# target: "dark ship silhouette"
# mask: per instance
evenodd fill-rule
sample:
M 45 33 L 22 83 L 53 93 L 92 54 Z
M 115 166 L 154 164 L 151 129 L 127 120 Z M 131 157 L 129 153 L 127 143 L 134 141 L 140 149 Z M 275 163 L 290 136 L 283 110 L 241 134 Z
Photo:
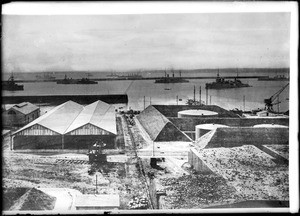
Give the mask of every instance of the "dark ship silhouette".
M 238 79 L 238 76 L 233 79 L 235 80 L 226 80 L 223 78 L 219 76 L 219 72 L 218 71 L 217 77 L 215 82 L 210 83 L 206 83 L 206 89 L 223 89 L 234 88 L 251 87 L 250 85 L 243 83 Z
M 182 78 L 181 76 L 181 72 L 180 70 L 180 75 L 179 77 L 175 77 L 174 75 L 174 71 L 172 69 L 173 74 L 171 78 L 169 75 L 170 74 L 167 74 L 166 70 L 165 72 L 165 76 L 161 78 L 155 80 L 155 83 L 185 83 L 190 81 L 187 80 Z
M 11 75 L 7 81 L 3 81 L 2 84 L 2 90 L 13 91 L 20 91 L 24 90 L 24 86 L 23 85 L 19 85 L 15 83 L 13 75 Z
M 77 79 L 67 78 L 67 76 L 66 74 L 63 80 L 59 80 L 58 79 L 57 84 L 96 84 L 99 82 L 93 81 L 87 78 L 83 78 L 79 80 Z

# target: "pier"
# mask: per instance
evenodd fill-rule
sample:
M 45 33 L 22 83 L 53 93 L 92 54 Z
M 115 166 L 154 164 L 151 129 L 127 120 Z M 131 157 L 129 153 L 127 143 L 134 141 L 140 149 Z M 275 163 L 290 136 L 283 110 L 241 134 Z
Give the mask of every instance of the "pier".
M 115 81 L 134 80 L 154 80 L 163 78 L 161 77 L 117 77 L 115 78 L 99 78 L 89 79 L 92 81 Z M 250 79 L 267 78 L 268 76 L 227 76 L 222 76 L 222 78 L 227 79 L 232 79 L 236 78 L 243 79 Z M 42 80 L 16 80 L 14 81 L 20 83 L 33 82 L 55 82 L 63 80 L 64 79 L 56 79 L 54 80 L 46 80 L 48 81 Z M 216 76 L 212 76 L 206 77 L 208 76 L 202 77 L 204 76 L 192 77 L 183 76 L 180 78 L 185 79 L 216 79 Z
M 44 104 L 56 105 L 61 104 L 67 101 L 71 100 L 78 103 L 83 104 L 87 104 L 92 103 L 98 100 L 100 100 L 109 104 L 126 103 L 128 103 L 128 95 L 126 94 L 113 94 L 109 95 L 45 95 L 27 96 L 29 95 L 21 96 L 2 96 L 3 103 L 6 104 L 14 104 L 24 102 L 24 101 L 36 104 Z

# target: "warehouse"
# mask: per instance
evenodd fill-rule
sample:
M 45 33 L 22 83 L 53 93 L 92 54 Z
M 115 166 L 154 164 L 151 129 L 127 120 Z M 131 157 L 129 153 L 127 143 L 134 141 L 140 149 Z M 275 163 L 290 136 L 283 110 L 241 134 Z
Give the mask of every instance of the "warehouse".
M 56 107 L 39 118 L 28 124 L 14 133 L 13 134 L 12 144 L 11 148 L 14 149 L 87 149 L 98 140 L 100 140 L 106 143 L 106 148 L 115 148 L 115 139 L 117 134 L 116 125 L 116 119 L 114 107 L 99 100 L 89 105 L 83 106 L 72 101 L 69 101 Z

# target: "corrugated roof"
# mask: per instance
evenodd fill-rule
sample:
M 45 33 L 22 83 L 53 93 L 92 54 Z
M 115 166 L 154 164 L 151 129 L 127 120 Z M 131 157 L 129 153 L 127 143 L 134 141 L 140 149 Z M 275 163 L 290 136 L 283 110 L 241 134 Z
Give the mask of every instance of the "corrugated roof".
M 103 208 L 108 207 L 112 207 L 112 208 L 121 206 L 120 205 L 120 200 L 119 195 L 115 194 L 103 195 L 91 195 L 87 194 L 85 195 L 81 195 L 76 197 L 75 202 L 75 206 L 78 207 L 101 207 Z
M 13 134 L 15 134 L 36 124 L 38 124 L 45 127 L 58 133 L 63 134 L 83 109 L 83 106 L 79 104 L 72 101 L 68 101 L 56 107 L 30 123 L 18 130 Z
M 35 105 L 28 102 L 23 102 L 19 104 L 17 104 L 15 105 L 10 108 L 9 110 L 13 109 L 17 111 L 26 115 L 40 108 L 36 106 Z
M 115 112 L 114 107 L 110 105 L 99 100 L 97 101 L 84 107 L 84 108 L 81 112 L 68 128 L 65 133 L 68 133 L 89 123 L 95 126 L 103 129 L 114 134 L 117 134 L 116 127 L 116 123 Z

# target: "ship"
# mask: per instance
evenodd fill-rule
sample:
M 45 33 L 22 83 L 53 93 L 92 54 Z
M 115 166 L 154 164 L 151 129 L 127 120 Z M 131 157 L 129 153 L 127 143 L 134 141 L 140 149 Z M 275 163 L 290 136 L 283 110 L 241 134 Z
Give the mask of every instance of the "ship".
M 53 81 L 57 78 L 49 73 L 45 73 L 47 74 L 43 74 L 43 76 L 41 75 L 36 75 L 36 79 L 40 81 Z
M 219 72 L 218 71 L 217 77 L 215 82 L 210 83 L 206 83 L 206 89 L 221 89 L 238 88 L 247 87 L 251 87 L 250 85 L 243 83 L 238 79 L 238 75 L 234 78 L 233 82 L 232 80 L 226 80 L 223 78 L 219 76 Z
M 180 75 L 179 77 L 175 77 L 174 72 L 172 69 L 173 74 L 171 78 L 169 75 L 170 74 L 167 74 L 166 70 L 165 72 L 165 76 L 158 79 L 155 79 L 155 83 L 185 83 L 190 81 L 187 80 L 182 78 L 181 75 L 181 70 L 180 73 L 179 71 Z
M 275 77 L 271 77 L 267 76 L 268 77 L 262 77 L 258 78 L 258 81 L 289 81 L 289 78 L 284 76 L 285 75 L 276 75 Z
M 70 78 L 66 77 L 68 76 L 66 74 L 63 80 L 59 80 L 55 83 L 60 84 L 76 84 L 77 82 L 77 80 Z
M 98 84 L 98 82 L 91 80 L 87 78 L 82 78 L 82 79 L 77 81 L 76 84 Z
M 19 85 L 15 83 L 13 75 L 11 75 L 7 81 L 3 81 L 2 84 L 2 90 L 13 91 L 22 91 L 24 90 L 24 86 L 23 85 Z

